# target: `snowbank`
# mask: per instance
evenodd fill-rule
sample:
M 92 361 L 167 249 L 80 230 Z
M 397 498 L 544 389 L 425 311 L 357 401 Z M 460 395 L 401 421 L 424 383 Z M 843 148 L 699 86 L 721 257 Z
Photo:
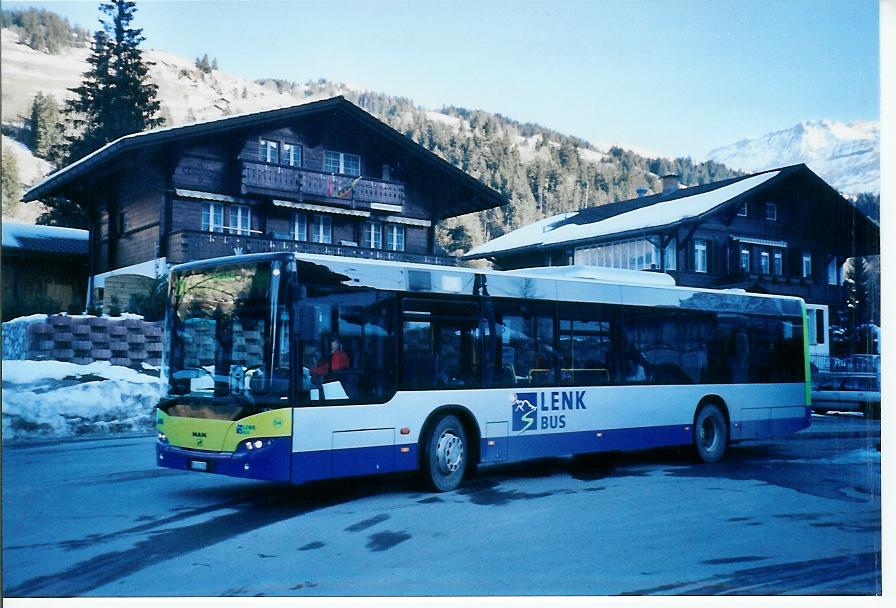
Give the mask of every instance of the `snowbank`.
M 94 434 L 129 432 L 149 432 L 153 427 L 152 410 L 161 394 L 161 385 L 156 370 L 146 365 L 143 372 L 101 361 L 85 365 L 54 361 L 2 361 L 2 427 L 3 439 L 41 439 Z

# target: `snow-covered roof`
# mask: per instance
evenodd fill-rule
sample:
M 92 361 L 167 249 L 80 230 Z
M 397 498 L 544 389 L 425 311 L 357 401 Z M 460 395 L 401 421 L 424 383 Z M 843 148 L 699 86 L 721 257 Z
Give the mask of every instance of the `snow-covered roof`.
M 713 189 L 695 188 L 693 194 L 681 190 L 674 198 L 638 207 L 624 212 L 590 221 L 581 221 L 585 217 L 582 211 L 557 215 L 518 229 L 472 249 L 465 257 L 470 258 L 484 257 L 496 253 L 520 249 L 554 245 L 599 238 L 622 233 L 659 228 L 704 215 L 748 191 L 758 187 L 777 176 L 782 170 L 774 170 L 746 177 Z
M 547 234 L 542 242 L 547 245 L 602 236 L 635 230 L 666 226 L 690 218 L 702 215 L 778 175 L 778 170 L 753 176 L 718 189 L 651 205 L 596 222 L 582 225 L 566 224 Z
M 2 223 L 2 248 L 7 249 L 16 249 L 36 252 L 86 255 L 88 248 L 88 231 L 84 230 L 52 226 L 32 225 L 7 222 Z
M 575 215 L 578 212 L 570 212 L 548 217 L 503 235 L 476 247 L 470 250 L 468 256 L 480 255 L 500 251 L 507 251 L 524 247 L 541 244 L 545 236 L 554 226 Z

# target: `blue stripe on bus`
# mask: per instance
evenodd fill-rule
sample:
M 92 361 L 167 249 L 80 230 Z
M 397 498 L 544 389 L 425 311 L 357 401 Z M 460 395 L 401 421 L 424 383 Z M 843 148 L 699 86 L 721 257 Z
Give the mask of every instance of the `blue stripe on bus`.
M 811 423 L 810 413 L 806 417 L 796 418 L 787 418 L 764 420 L 757 420 L 741 422 L 741 436 L 751 439 L 756 438 L 775 437 L 789 435 L 808 427 Z
M 420 461 L 417 444 L 367 447 L 301 452 L 291 452 L 291 437 L 265 439 L 271 443 L 258 450 L 229 453 L 209 452 L 176 447 L 157 442 L 157 461 L 160 466 L 183 470 L 197 470 L 195 463 L 204 463 L 206 472 L 263 480 L 288 481 L 298 484 L 314 480 L 416 470 Z M 690 444 L 692 440 L 691 425 L 679 425 L 542 434 L 524 434 L 494 438 L 482 438 L 480 462 L 486 463 L 514 461 L 543 457 L 605 451 L 634 450 Z M 809 416 L 795 418 L 773 419 L 741 422 L 740 437 L 767 437 L 790 434 L 809 426 Z
M 541 457 L 605 451 L 632 450 L 687 444 L 691 443 L 692 435 L 689 425 L 672 425 L 666 426 L 602 430 L 534 435 L 523 434 L 509 437 L 508 459 L 513 461 Z
M 292 453 L 292 482 L 297 483 L 328 478 L 347 477 L 415 470 L 418 468 L 418 450 L 416 444 L 407 446 L 396 445 L 350 448 Z M 401 452 L 402 448 L 406 448 L 408 452 Z
M 292 440 L 289 436 L 263 439 L 271 444 L 250 451 L 241 449 L 236 452 L 211 452 L 177 447 L 161 442 L 156 442 L 157 465 L 174 469 L 200 471 L 254 479 L 274 481 L 290 481 L 291 444 Z

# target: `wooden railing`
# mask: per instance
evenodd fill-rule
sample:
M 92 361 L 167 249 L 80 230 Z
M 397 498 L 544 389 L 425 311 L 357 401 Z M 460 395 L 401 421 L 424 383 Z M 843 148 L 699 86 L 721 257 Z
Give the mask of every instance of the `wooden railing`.
M 242 193 L 247 194 L 251 193 L 297 197 L 300 201 L 307 197 L 319 200 L 339 202 L 345 204 L 368 203 L 376 203 L 400 206 L 404 204 L 405 196 L 404 184 L 396 182 L 364 177 L 356 178 L 307 169 L 255 162 L 243 161 L 242 166 Z
M 176 264 L 199 259 L 263 252 L 298 252 L 369 259 L 448 266 L 456 266 L 456 258 L 443 256 L 373 249 L 335 244 L 316 243 L 277 238 L 272 235 L 264 236 L 240 236 L 223 233 L 214 233 L 198 230 L 180 230 L 171 234 L 169 241 L 169 263 Z

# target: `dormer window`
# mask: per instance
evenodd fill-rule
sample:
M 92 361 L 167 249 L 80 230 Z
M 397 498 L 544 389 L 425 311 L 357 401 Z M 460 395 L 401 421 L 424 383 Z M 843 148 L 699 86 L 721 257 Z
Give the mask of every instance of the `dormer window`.
M 765 203 L 765 219 L 769 221 L 777 221 L 777 208 L 776 204 L 772 203 Z
M 330 173 L 342 174 L 356 177 L 361 175 L 361 167 L 360 156 L 346 153 L 332 151 L 326 150 L 324 158 L 324 171 Z

